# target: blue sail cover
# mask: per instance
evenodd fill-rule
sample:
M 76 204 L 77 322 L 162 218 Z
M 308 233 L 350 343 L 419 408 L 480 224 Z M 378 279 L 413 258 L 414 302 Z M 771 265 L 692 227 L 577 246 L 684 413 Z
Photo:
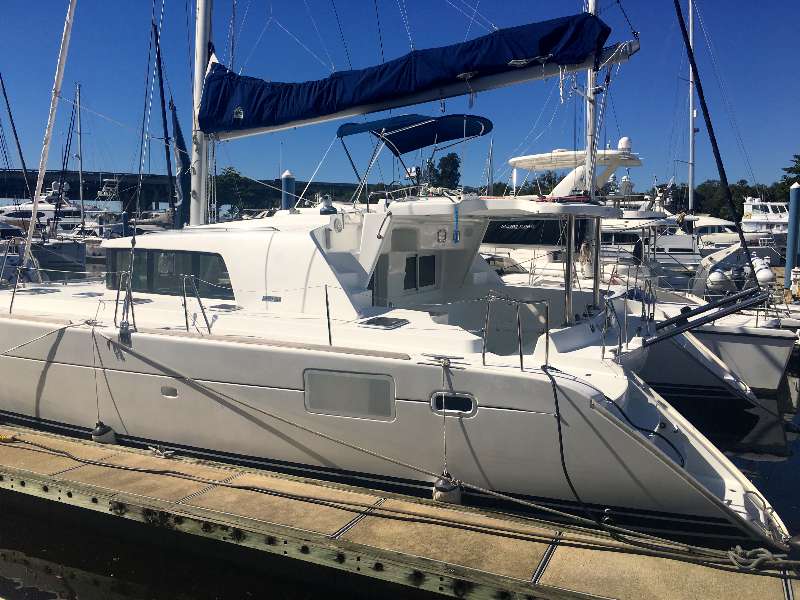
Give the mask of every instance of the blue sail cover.
M 526 67 L 579 64 L 600 53 L 611 29 L 595 15 L 581 14 L 499 30 L 472 40 L 444 47 L 415 51 L 381 65 L 363 69 L 337 72 L 324 79 L 299 83 L 268 82 L 256 78 L 238 75 L 219 63 L 213 63 L 206 77 L 199 115 L 199 128 L 206 133 L 246 131 L 297 124 L 352 110 L 351 114 L 383 110 L 388 102 L 400 107 L 407 96 L 408 104 L 471 92 L 470 83 L 479 79 L 513 72 Z M 421 92 L 429 92 L 425 100 L 418 99 Z M 457 93 L 448 87 L 460 83 Z
M 345 123 L 337 129 L 337 136 L 341 138 L 361 133 L 368 132 L 385 141 L 387 146 L 395 155 L 399 155 L 437 144 L 481 136 L 490 132 L 493 126 L 490 120 L 481 116 L 458 114 L 434 117 L 415 114 L 392 117 L 363 123 Z

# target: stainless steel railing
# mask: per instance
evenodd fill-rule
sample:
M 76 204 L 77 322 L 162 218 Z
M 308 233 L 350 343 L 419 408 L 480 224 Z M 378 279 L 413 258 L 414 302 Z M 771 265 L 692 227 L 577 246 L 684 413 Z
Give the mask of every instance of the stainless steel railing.
M 519 360 L 520 364 L 520 370 L 524 372 L 523 330 L 520 309 L 521 305 L 538 306 L 544 306 L 545 330 L 545 366 L 549 366 L 550 330 L 550 306 L 548 300 L 522 300 L 498 293 L 492 290 L 486 297 L 486 308 L 482 339 L 482 364 L 486 366 L 486 355 L 488 334 L 491 318 L 491 307 L 494 302 L 501 301 L 515 305 L 516 313 L 516 328 Z

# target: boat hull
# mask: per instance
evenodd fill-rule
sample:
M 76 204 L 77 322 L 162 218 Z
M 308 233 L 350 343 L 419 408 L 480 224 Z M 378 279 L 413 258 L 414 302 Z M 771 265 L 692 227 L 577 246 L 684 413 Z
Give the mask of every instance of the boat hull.
M 8 384 L 0 388 L 0 410 L 17 418 L 85 431 L 99 420 L 112 427 L 123 440 L 141 444 L 157 443 L 216 456 L 226 456 L 345 478 L 357 473 L 363 485 L 374 487 L 405 482 L 425 493 L 445 467 L 444 439 L 446 435 L 446 468 L 454 477 L 477 487 L 569 505 L 576 502 L 618 513 L 669 515 L 669 520 L 727 522 L 726 530 L 759 544 L 769 543 L 705 486 L 732 486 L 725 478 L 739 473 L 669 407 L 659 408 L 644 388 L 634 388 L 613 406 L 627 412 L 625 419 L 602 408 L 608 399 L 592 387 L 567 374 L 552 373 L 560 403 L 565 463 L 581 499 L 571 493 L 562 467 L 551 379 L 539 370 L 465 368 L 448 370 L 448 389 L 471 394 L 478 405 L 472 414 L 445 418 L 431 407 L 431 394 L 442 389 L 442 367 L 418 362 L 403 354 L 243 338 L 207 337 L 180 332 L 140 331 L 123 343 L 113 327 L 74 325 L 7 317 L 0 319 L 0 335 L 11 346 L 29 343 L 0 357 L 0 374 Z M 367 419 L 309 412 L 304 379 L 308 370 L 387 375 L 394 381 L 396 398 L 391 419 Z M 646 429 L 672 422 L 673 448 L 659 447 L 637 429 L 624 423 L 629 418 Z

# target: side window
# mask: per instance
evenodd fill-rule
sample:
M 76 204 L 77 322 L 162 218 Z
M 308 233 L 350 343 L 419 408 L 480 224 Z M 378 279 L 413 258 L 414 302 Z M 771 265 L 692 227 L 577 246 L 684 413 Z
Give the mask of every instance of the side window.
M 404 290 L 412 290 L 417 288 L 417 255 L 406 257 L 404 284 Z
M 184 276 L 193 275 L 201 298 L 235 300 L 228 272 L 223 259 L 219 254 L 180 251 L 136 249 L 134 255 L 133 291 L 170 295 L 182 295 Z M 130 260 L 130 251 L 126 249 L 108 249 L 106 255 L 107 274 L 107 288 L 116 289 L 119 284 L 119 273 L 129 270 Z M 194 291 L 190 281 L 187 281 L 187 293 L 193 295 Z
M 191 255 L 183 252 L 161 251 L 150 251 L 153 258 L 153 275 L 151 291 L 158 294 L 183 295 L 183 276 L 192 274 Z M 192 288 L 187 288 L 188 293 L 192 294 Z
M 201 296 L 211 298 L 232 299 L 231 282 L 225 263 L 221 256 L 216 254 L 200 254 L 195 257 L 196 261 L 194 273 L 197 278 L 198 289 Z
M 422 288 L 436 285 L 436 256 L 434 255 L 419 256 L 418 275 L 418 287 Z
M 436 255 L 426 255 L 422 256 L 415 255 L 406 257 L 403 290 L 415 290 L 435 286 L 437 281 L 436 278 Z
M 395 414 L 395 386 L 392 376 L 386 375 L 309 369 L 304 372 L 304 396 L 306 410 L 312 413 L 386 421 L 394 420 Z

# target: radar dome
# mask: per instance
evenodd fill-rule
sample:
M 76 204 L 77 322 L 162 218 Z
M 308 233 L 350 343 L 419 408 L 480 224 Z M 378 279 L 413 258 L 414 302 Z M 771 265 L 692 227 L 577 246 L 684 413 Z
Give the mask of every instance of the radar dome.
M 624 151 L 630 151 L 632 147 L 631 140 L 629 137 L 626 136 L 621 138 L 618 142 L 617 149 Z

